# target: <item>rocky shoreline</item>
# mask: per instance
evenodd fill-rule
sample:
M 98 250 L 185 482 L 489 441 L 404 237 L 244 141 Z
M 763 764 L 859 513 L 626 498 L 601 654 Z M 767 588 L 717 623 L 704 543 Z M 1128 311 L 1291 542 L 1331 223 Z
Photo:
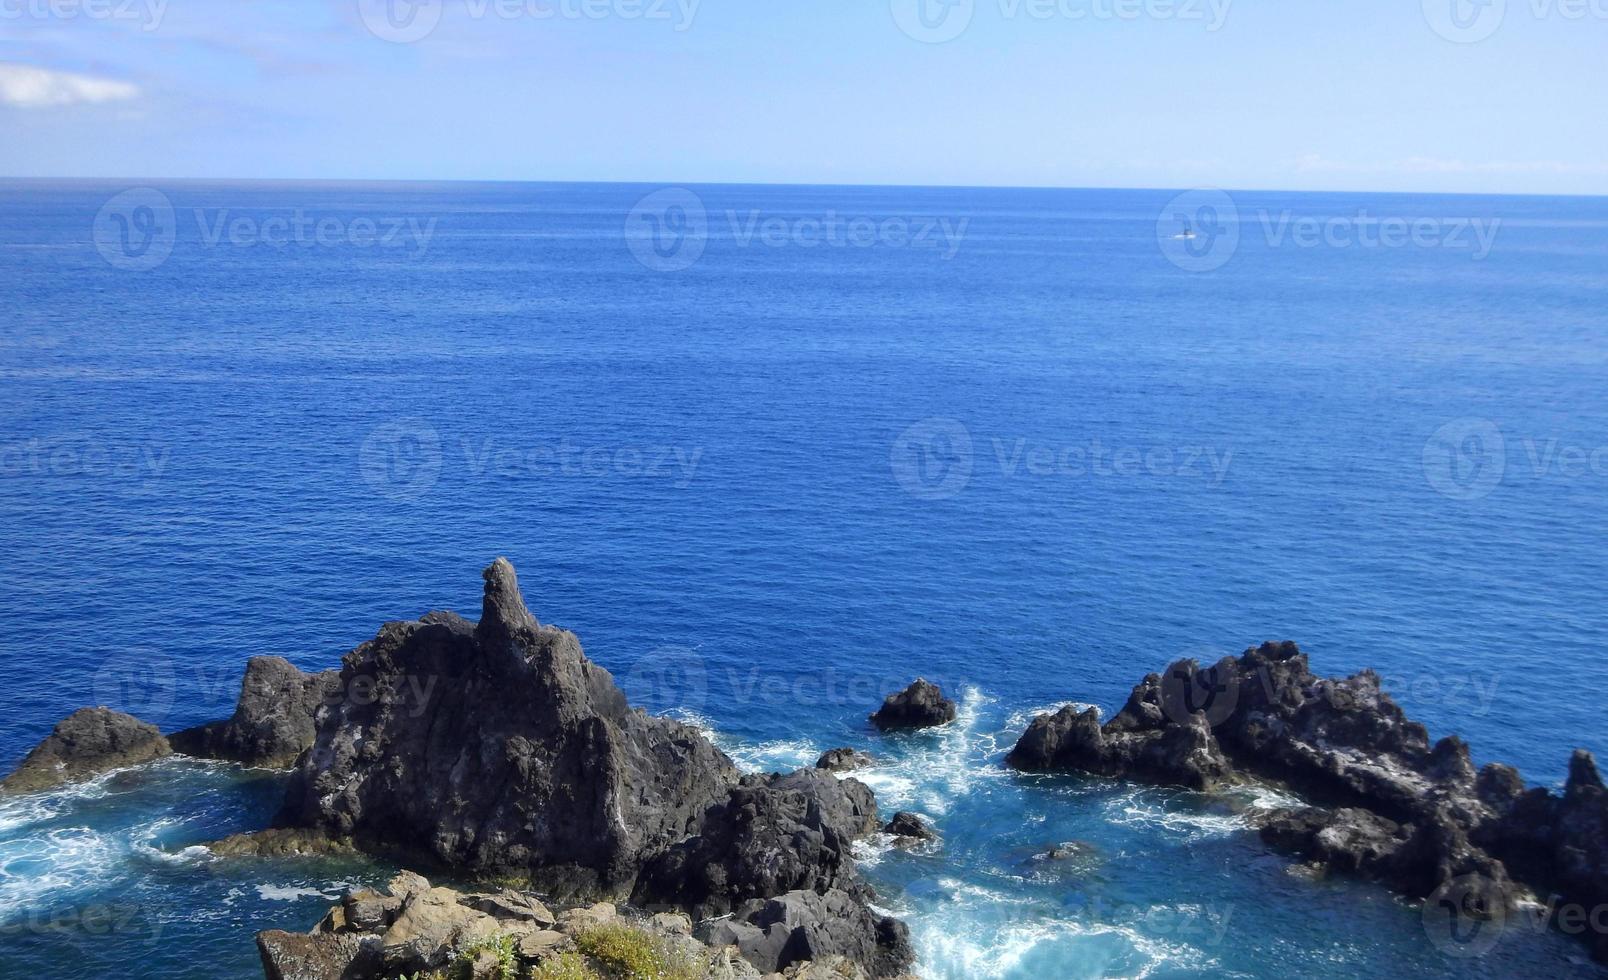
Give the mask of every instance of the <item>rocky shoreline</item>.
M 1408 719 L 1370 670 L 1342 680 L 1316 677 L 1295 643 L 1268 643 L 1207 668 L 1186 660 L 1141 681 L 1117 716 L 1102 725 L 1097 710 L 1068 708 L 1036 718 L 1009 754 L 1007 764 L 1022 771 L 1085 773 L 1210 791 L 1235 782 L 1254 781 L 1288 787 L 1314 805 L 1271 811 L 1259 819 L 1261 837 L 1272 847 L 1304 858 L 1321 868 L 1375 879 L 1412 898 L 1453 904 L 1458 915 L 1474 920 L 1502 917 L 1524 902 L 1554 899 L 1586 911 L 1608 906 L 1608 795 L 1590 752 L 1575 751 L 1563 795 L 1526 787 L 1517 770 L 1495 762 L 1475 771 L 1467 744 L 1453 735 L 1431 744 L 1425 727 Z M 1608 934 L 1586 931 L 1595 958 L 1608 963 Z
M 136 719 L 100 707 L 69 715 L 0 785 L 4 793 L 36 792 L 175 754 L 292 771 L 273 827 L 210 844 L 221 857 L 278 857 L 354 851 L 380 855 L 429 874 L 511 883 L 493 892 L 456 892 L 406 872 L 382 892 L 351 892 L 309 933 L 264 932 L 258 945 L 269 980 L 425 976 L 588 978 L 621 975 L 609 956 L 647 957 L 675 977 L 898 977 L 916 966 L 905 924 L 878 911 L 852 856 L 855 843 L 877 833 L 936 849 L 939 835 L 913 813 L 882 820 L 873 791 L 851 774 L 874 760 L 851 746 L 824 753 L 814 769 L 746 776 L 696 728 L 632 709 L 608 672 L 586 658 L 574 633 L 540 624 L 525 606 L 513 567 L 501 558 L 486 569 L 480 621 L 440 612 L 384 626 L 333 670 L 308 675 L 278 657 L 250 660 L 233 717 L 166 736 Z M 1491 919 L 1530 899 L 1608 907 L 1608 795 L 1590 753 L 1576 752 L 1563 794 L 1528 788 L 1513 768 L 1493 763 L 1475 771 L 1467 745 L 1454 736 L 1435 742 L 1391 700 L 1370 671 L 1345 679 L 1318 678 L 1294 643 L 1266 644 L 1206 668 L 1187 660 L 1143 679 L 1114 718 L 1071 707 L 1035 718 L 1006 758 L 1013 770 L 1134 780 L 1210 792 L 1245 781 L 1288 787 L 1308 805 L 1262 813 L 1255 826 L 1267 845 L 1331 871 L 1375 879 L 1414 899 L 1453 903 L 1458 915 Z M 956 706 L 933 684 L 920 680 L 886 700 L 870 721 L 885 732 L 944 725 L 956 717 Z M 1608 963 L 1608 936 L 1587 934 L 1596 958 Z

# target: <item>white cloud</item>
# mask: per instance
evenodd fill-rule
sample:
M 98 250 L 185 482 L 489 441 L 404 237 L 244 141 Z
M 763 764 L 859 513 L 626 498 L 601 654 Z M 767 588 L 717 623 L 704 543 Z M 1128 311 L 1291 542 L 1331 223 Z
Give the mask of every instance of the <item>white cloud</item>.
M 21 64 L 0 63 L 0 105 L 24 108 L 37 108 L 125 101 L 137 98 L 141 90 L 132 83 L 50 70 Z

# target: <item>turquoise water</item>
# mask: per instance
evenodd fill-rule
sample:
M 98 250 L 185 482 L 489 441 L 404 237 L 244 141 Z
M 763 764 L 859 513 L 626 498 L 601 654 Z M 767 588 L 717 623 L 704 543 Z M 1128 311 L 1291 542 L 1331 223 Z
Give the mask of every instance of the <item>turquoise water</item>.
M 1414 716 L 1551 785 L 1575 745 L 1608 752 L 1608 724 L 1593 675 L 1608 628 L 1600 583 L 1607 578 L 1608 201 L 1567 199 L 1233 194 L 1242 232 L 1232 248 L 1171 193 L 698 186 L 688 198 L 630 186 L 174 184 L 96 215 L 128 185 L 0 182 L 0 640 L 0 762 L 9 766 L 73 707 L 105 702 L 172 729 L 229 713 L 245 657 L 277 652 L 305 667 L 327 667 L 386 620 L 478 606 L 480 568 L 499 553 L 514 560 L 536 615 L 573 629 L 636 701 L 696 718 L 748 766 L 792 767 L 839 743 L 865 746 L 884 761 L 868 775 L 886 809 L 912 808 L 935 820 L 945 846 L 931 855 L 868 847 L 865 860 L 886 907 L 909 917 L 928 976 L 1592 975 L 1574 942 L 1517 928 L 1477 961 L 1446 957 L 1427 940 L 1419 911 L 1370 886 L 1303 877 L 1244 830 L 1243 811 L 1277 797 L 1207 798 L 1096 781 L 1014 777 L 998 763 L 1033 711 L 1073 700 L 1114 710 L 1141 676 L 1181 656 L 1216 657 L 1268 638 L 1296 638 L 1326 674 L 1375 666 Z M 251 975 L 257 928 L 310 926 L 342 884 L 385 877 L 366 865 L 214 862 L 189 845 L 267 822 L 277 797 L 274 777 L 174 761 L 61 794 L 0 802 L 0 973 L 59 978 L 94 969 L 168 978 Z M 919 673 L 963 696 L 963 723 L 939 734 L 883 741 L 863 724 L 867 711 Z M 1384 218 L 1426 219 L 1437 238 L 1407 245 L 1298 241 L 1287 228 L 1360 229 Z M 146 204 L 172 205 L 172 253 L 159 232 L 141 252 Z M 1090 852 L 1061 866 L 1032 859 L 1054 843 L 1077 840 Z M 1180 210 L 1207 233 L 1192 243 L 1170 239 Z M 1457 227 L 1500 223 L 1488 251 Z

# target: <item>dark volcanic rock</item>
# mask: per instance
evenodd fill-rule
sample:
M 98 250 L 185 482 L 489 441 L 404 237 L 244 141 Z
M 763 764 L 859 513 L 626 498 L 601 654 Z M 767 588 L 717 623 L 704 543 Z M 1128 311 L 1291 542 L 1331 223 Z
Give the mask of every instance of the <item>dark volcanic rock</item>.
M 1203 721 L 1191 724 L 1159 726 L 1135 731 L 1100 725 L 1098 711 L 1092 707 L 1081 712 L 1068 705 L 1055 714 L 1038 716 L 1006 759 L 1009 766 L 1026 771 L 1079 771 L 1106 776 L 1130 778 L 1200 789 L 1210 789 L 1226 779 L 1232 770 Z
M 822 754 L 816 764 L 816 768 L 834 772 L 846 772 L 869 767 L 875 762 L 868 754 L 852 748 L 845 747 L 830 750 Z
M 175 733 L 169 739 L 175 751 L 189 756 L 238 762 L 253 767 L 290 768 L 315 741 L 317 711 L 335 697 L 341 683 L 339 671 L 330 670 L 317 674 L 305 674 L 289 662 L 279 657 L 253 657 L 248 663 L 235 713 L 231 718 Z
M 1069 709 L 1036 719 L 1008 758 L 1011 766 L 1031 770 L 1080 771 L 1209 789 L 1233 778 L 1236 772 L 1276 779 L 1334 805 L 1362 805 L 1399 820 L 1432 812 L 1436 786 L 1456 795 L 1472 795 L 1475 776 L 1463 744 L 1455 738 L 1431 749 L 1425 727 L 1410 720 L 1380 687 L 1378 676 L 1368 671 L 1340 681 L 1313 676 L 1305 655 L 1291 642 L 1261 646 L 1205 669 L 1190 660 L 1175 664 L 1163 675 L 1151 674 L 1134 689 L 1122 710 L 1102 727 L 1096 714 Z
M 168 742 L 155 726 L 144 723 L 129 715 L 102 707 L 80 709 L 57 724 L 53 732 L 29 753 L 14 772 L 0 783 L 0 790 L 12 793 L 38 792 L 93 777 L 118 768 L 140 764 L 169 755 L 171 750 Z
M 321 714 L 315 742 L 294 773 L 279 825 L 316 829 L 373 848 L 414 856 L 436 865 L 482 872 L 526 875 L 551 892 L 623 892 L 631 887 L 644 859 L 691 835 L 710 806 L 724 803 L 738 776 L 730 761 L 693 728 L 631 710 L 609 673 L 586 659 L 574 634 L 538 623 L 525 608 L 512 566 L 501 558 L 486 570 L 482 620 L 474 626 L 453 613 L 433 613 L 416 622 L 391 623 L 344 659 L 340 685 L 349 691 L 360 683 L 374 696 L 348 698 Z
M 1590 910 L 1608 906 L 1608 794 L 1591 753 L 1578 749 L 1572 758 L 1569 777 L 1561 797 L 1545 789 L 1532 789 L 1519 796 L 1501 817 L 1475 830 L 1475 839 L 1503 860 L 1516 876 L 1543 891 L 1558 891 L 1566 901 Z M 1608 935 L 1589 933 L 1597 960 L 1608 963 Z
M 799 962 L 821 962 L 837 955 L 867 966 L 874 977 L 890 977 L 898 975 L 915 959 L 906 927 L 893 918 L 878 918 L 854 897 L 836 889 L 822 894 L 801 889 L 766 901 L 750 903 L 730 918 L 709 921 L 699 928 L 699 938 L 714 946 L 736 945 L 744 958 L 765 973 L 775 973 Z
M 928 841 L 938 840 L 937 834 L 917 815 L 904 811 L 896 813 L 884 828 L 883 832 L 897 837 Z
M 1096 712 L 1067 709 L 1035 719 L 1007 759 L 1012 767 L 1036 771 L 1075 771 L 1207 789 L 1242 778 L 1268 779 L 1297 789 L 1322 806 L 1272 812 L 1259 818 L 1261 836 L 1271 845 L 1335 870 L 1376 878 L 1413 897 L 1425 897 L 1454 881 L 1474 909 L 1510 905 L 1519 893 L 1514 880 L 1589 908 L 1608 903 L 1608 797 L 1590 753 L 1576 752 L 1564 795 L 1526 788 L 1516 769 L 1493 763 L 1476 772 L 1467 745 L 1454 736 L 1432 744 L 1424 726 L 1410 720 L 1369 670 L 1342 680 L 1313 676 L 1305 656 L 1293 643 L 1267 644 L 1206 668 L 1187 660 L 1143 679 L 1118 715 L 1102 727 Z M 1596 954 L 1608 957 L 1608 939 L 1596 936 Z
M 646 865 L 633 898 L 641 905 L 672 904 L 692 910 L 699 917 L 725 914 L 744 901 L 769 897 L 800 889 L 823 893 L 836 888 L 864 899 L 870 892 L 858 877 L 852 857 L 852 841 L 878 829 L 875 798 L 867 786 L 851 778 L 842 780 L 822 770 L 801 770 L 790 775 L 748 776 L 705 816 L 698 834 L 667 851 Z
M 879 710 L 869 718 L 881 730 L 915 729 L 939 726 L 954 720 L 957 712 L 954 702 L 944 697 L 940 689 L 924 679 L 919 679 L 905 690 L 889 696 Z

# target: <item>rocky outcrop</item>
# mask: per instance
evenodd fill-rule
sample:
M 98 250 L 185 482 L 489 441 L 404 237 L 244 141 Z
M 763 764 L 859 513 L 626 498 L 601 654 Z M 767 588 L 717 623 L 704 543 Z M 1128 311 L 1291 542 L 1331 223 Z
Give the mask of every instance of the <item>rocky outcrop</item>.
M 879 827 L 875 797 L 866 785 L 816 768 L 785 775 L 740 776 L 730 760 L 692 727 L 632 710 L 607 671 L 586 659 L 574 634 L 538 623 L 524 605 L 512 566 L 500 559 L 486 570 L 481 620 L 475 625 L 452 613 L 432 613 L 415 622 L 391 623 L 345 658 L 338 683 L 347 692 L 361 684 L 373 696 L 346 698 L 320 713 L 315 741 L 297 765 L 275 831 L 222 842 L 226 853 L 306 849 L 326 840 L 458 871 L 518 878 L 561 900 L 632 897 L 640 906 L 684 909 L 700 920 L 798 891 L 842 895 L 892 943 L 902 927 L 882 924 L 865 906 L 872 893 L 856 873 L 851 844 Z M 423 941 L 430 949 L 452 946 L 441 937 L 464 925 L 469 912 L 507 919 L 510 898 L 451 901 L 440 895 L 406 905 L 441 922 Z M 391 937 L 383 945 L 386 970 L 436 970 L 422 954 L 403 962 Z M 866 967 L 901 960 L 902 952 L 876 944 L 854 947 Z M 357 923 L 374 925 L 378 913 L 366 905 Z
M 786 977 L 857 980 L 894 976 L 909 959 L 909 945 L 902 924 L 872 915 L 863 904 L 842 892 L 795 892 L 745 908 L 743 917 L 707 923 L 696 932 L 688 917 L 668 912 L 638 918 L 605 902 L 552 913 L 537 896 L 510 890 L 475 895 L 437 886 L 415 873 L 403 872 L 384 890 L 359 889 L 347 893 L 309 934 L 266 930 L 256 940 L 268 980 L 377 980 L 399 976 L 430 975 L 507 980 L 506 968 L 544 970 L 543 975 L 583 977 L 670 975 L 721 980 L 759 980 L 761 972 L 785 971 Z
M 102 707 L 80 709 L 58 723 L 52 733 L 30 751 L 13 773 L 0 782 L 0 790 L 10 793 L 38 792 L 94 777 L 116 769 L 145 763 L 171 754 L 170 744 L 157 728 L 126 714 Z
M 233 717 L 176 733 L 169 738 L 175 751 L 193 757 L 231 761 L 252 767 L 287 769 L 293 766 L 304 751 L 312 747 L 316 734 L 316 717 L 320 708 L 337 700 L 341 679 L 338 670 L 307 675 L 281 657 L 256 657 L 249 659 Z
M 713 946 L 735 946 L 744 958 L 764 973 L 774 973 L 805 962 L 835 960 L 868 965 L 872 977 L 898 976 L 914 958 L 906 927 L 895 919 L 876 916 L 852 896 L 832 889 L 823 894 L 812 891 L 794 891 L 763 902 L 749 903 L 730 917 L 710 922 L 698 931 L 698 936 Z
M 1102 726 L 1097 711 L 1068 708 L 1035 719 L 1007 758 L 1011 766 L 1026 771 L 1073 771 L 1210 790 L 1240 779 L 1266 780 L 1297 789 L 1317 805 L 1262 814 L 1257 821 L 1264 841 L 1330 869 L 1376 878 L 1413 897 L 1425 897 L 1455 880 L 1474 909 L 1512 905 L 1522 885 L 1592 907 L 1608 901 L 1608 798 L 1589 753 L 1577 752 L 1564 795 L 1526 789 L 1515 769 L 1493 763 L 1476 772 L 1467 745 L 1454 736 L 1432 743 L 1424 726 L 1410 720 L 1369 670 L 1345 679 L 1318 678 L 1294 643 L 1267 644 L 1205 668 L 1187 660 L 1142 680 L 1118 714 Z
M 923 679 L 918 679 L 905 690 L 887 697 L 882 705 L 870 718 L 871 722 L 883 731 L 927 728 L 946 724 L 956 718 L 957 710 L 954 702 L 944 697 L 939 687 Z
M 1592 754 L 1579 749 L 1572 758 L 1568 778 L 1561 796 L 1541 788 L 1515 793 L 1499 819 L 1476 829 L 1475 839 L 1503 861 L 1514 875 L 1588 910 L 1608 907 L 1608 794 Z M 1590 935 L 1597 960 L 1608 963 L 1608 935 L 1592 929 Z
M 646 864 L 632 900 L 641 905 L 673 905 L 691 910 L 698 918 L 727 914 L 746 900 L 767 898 L 802 889 L 822 893 L 837 889 L 863 899 L 871 893 L 858 877 L 852 854 L 853 840 L 876 831 L 879 824 L 874 796 L 868 787 L 853 778 L 840 779 L 822 770 L 801 770 L 790 775 L 748 776 L 705 816 L 698 835 L 676 845 Z
M 1126 778 L 1206 790 L 1226 780 L 1231 768 L 1204 721 L 1134 730 L 1100 723 L 1098 710 L 1092 707 L 1081 711 L 1068 705 L 1055 714 L 1038 716 L 1008 756 L 1008 764 L 1021 771 L 1082 771 L 1105 776 Z
M 374 696 L 347 699 L 322 714 L 315 743 L 295 772 L 279 824 L 306 827 L 439 865 L 488 873 L 525 875 L 557 894 L 626 893 L 646 859 L 695 833 L 706 809 L 724 802 L 738 775 L 730 761 L 692 727 L 631 710 L 607 671 L 586 659 L 573 633 L 538 623 L 525 607 L 512 566 L 501 559 L 486 570 L 482 617 L 477 626 L 451 613 L 433 613 L 416 622 L 392 623 L 345 658 L 339 682 L 347 689 L 361 682 Z
M 927 842 L 936 841 L 939 837 L 926 822 L 916 814 L 904 811 L 900 811 L 882 828 L 883 832 L 898 838 Z
M 821 755 L 816 764 L 816 768 L 833 772 L 848 772 L 870 767 L 875 762 L 869 755 L 856 749 L 846 747 L 829 750 Z

